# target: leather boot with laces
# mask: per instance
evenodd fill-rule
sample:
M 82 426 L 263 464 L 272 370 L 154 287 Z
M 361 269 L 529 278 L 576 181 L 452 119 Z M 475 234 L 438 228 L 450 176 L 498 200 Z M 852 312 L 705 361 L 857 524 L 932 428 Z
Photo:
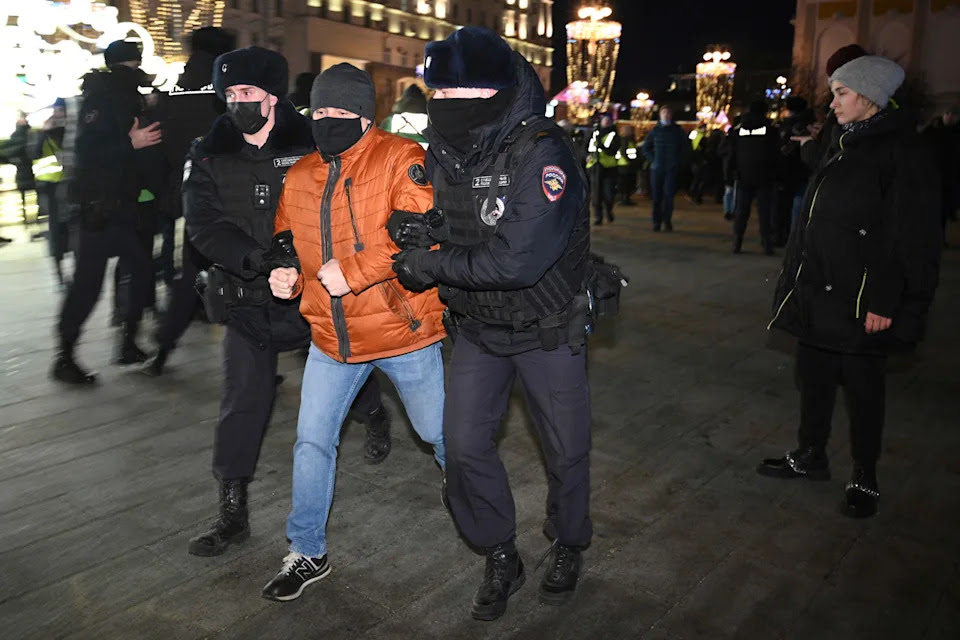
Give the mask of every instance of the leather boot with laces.
M 845 497 L 842 509 L 844 515 L 853 518 L 868 518 L 873 516 L 878 512 L 879 492 L 875 469 L 873 468 L 855 465 L 851 479 L 845 487 Z
M 548 552 L 550 558 L 540 583 L 538 595 L 541 603 L 554 606 L 561 606 L 571 599 L 574 594 L 578 581 L 581 565 L 581 552 L 579 547 L 560 544 L 555 542 Z
M 525 578 L 522 561 L 513 541 L 485 549 L 486 563 L 483 580 L 474 597 L 471 614 L 474 619 L 488 621 L 498 619 L 505 613 L 508 598 L 523 585 Z
M 247 506 L 247 478 L 240 479 L 224 480 L 220 482 L 220 512 L 211 529 L 190 540 L 188 552 L 193 555 L 208 557 L 222 554 L 230 544 L 242 542 L 249 538 L 250 533 Z
M 390 421 L 386 409 L 382 405 L 364 420 L 366 428 L 366 440 L 364 450 L 364 460 L 366 464 L 374 465 L 383 462 L 390 452 L 392 444 L 390 432 Z
M 806 446 L 796 449 L 787 453 L 782 457 L 765 459 L 757 466 L 757 473 L 769 477 L 788 479 L 797 478 L 807 478 L 813 480 L 830 480 L 829 461 L 825 450 L 819 447 Z

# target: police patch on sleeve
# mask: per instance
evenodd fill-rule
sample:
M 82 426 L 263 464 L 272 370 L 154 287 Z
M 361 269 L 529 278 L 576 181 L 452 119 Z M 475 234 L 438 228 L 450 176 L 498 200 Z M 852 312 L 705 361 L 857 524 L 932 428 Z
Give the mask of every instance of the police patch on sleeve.
M 408 170 L 408 176 L 414 183 L 420 186 L 427 186 L 427 180 L 425 168 L 422 164 L 417 163 L 410 166 Z
M 549 201 L 555 202 L 561 198 L 565 190 L 567 178 L 563 170 L 556 166 L 551 165 L 543 168 L 542 175 L 542 186 L 545 194 Z

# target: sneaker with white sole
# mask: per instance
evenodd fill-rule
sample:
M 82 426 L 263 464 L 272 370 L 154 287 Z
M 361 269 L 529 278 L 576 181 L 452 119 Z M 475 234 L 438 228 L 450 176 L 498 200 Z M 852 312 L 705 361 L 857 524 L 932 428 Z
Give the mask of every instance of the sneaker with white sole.
M 331 568 L 325 555 L 321 557 L 309 557 L 298 553 L 292 552 L 283 558 L 283 565 L 278 573 L 262 590 L 262 596 L 267 599 L 278 601 L 290 601 L 299 597 L 307 586 L 322 579 L 330 574 Z

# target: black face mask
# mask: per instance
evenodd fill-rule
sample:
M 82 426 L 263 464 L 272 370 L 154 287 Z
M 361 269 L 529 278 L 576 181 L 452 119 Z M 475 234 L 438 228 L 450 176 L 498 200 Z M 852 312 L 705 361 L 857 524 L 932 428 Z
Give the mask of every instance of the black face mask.
M 338 156 L 354 146 L 366 132 L 363 128 L 361 118 L 352 118 L 348 119 L 327 117 L 317 120 L 311 120 L 313 137 L 318 149 L 326 156 Z
M 450 144 L 458 151 L 466 153 L 475 141 L 475 130 L 501 119 L 513 102 L 516 92 L 515 88 L 500 91 L 491 98 L 445 99 L 430 99 L 427 106 L 431 126 Z
M 268 121 L 268 117 L 262 115 L 261 110 L 262 101 L 254 102 L 228 102 L 226 106 L 228 116 L 242 133 L 250 135 L 257 133 L 265 126 Z

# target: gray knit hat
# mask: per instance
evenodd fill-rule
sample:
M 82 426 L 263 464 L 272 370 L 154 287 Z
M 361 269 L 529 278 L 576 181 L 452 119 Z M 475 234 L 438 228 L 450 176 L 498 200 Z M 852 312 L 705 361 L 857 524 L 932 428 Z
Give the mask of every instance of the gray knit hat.
M 884 57 L 871 55 L 856 58 L 839 67 L 830 78 L 830 83 L 839 82 L 882 108 L 886 107 L 894 93 L 904 81 L 905 73 L 900 65 Z
M 371 120 L 375 118 L 376 103 L 374 85 L 368 73 L 347 63 L 340 63 L 325 70 L 314 79 L 310 94 L 310 104 L 311 112 L 319 108 L 341 108 Z

